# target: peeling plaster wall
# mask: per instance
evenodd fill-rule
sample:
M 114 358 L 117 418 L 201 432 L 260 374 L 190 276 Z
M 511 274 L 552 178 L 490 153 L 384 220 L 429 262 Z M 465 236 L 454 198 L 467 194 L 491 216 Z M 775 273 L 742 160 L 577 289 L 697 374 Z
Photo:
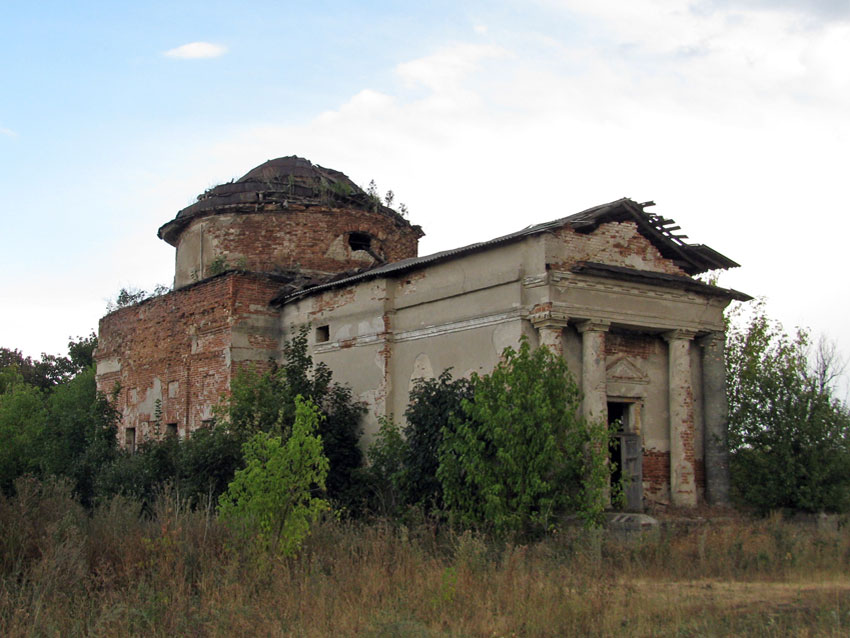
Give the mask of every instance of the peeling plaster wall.
M 402 419 L 413 379 L 428 371 L 435 376 L 452 366 L 454 376 L 468 376 L 473 371 L 483 373 L 492 369 L 505 345 L 516 345 L 523 332 L 534 333 L 525 324 L 521 282 L 527 246 L 512 244 L 450 262 L 403 274 L 396 279 L 381 279 L 323 292 L 285 305 L 281 314 L 281 325 L 286 337 L 292 335 L 292 326 L 312 323 L 311 346 L 314 357 L 330 366 L 337 381 L 348 384 L 370 409 L 365 426 L 367 444 L 377 427 L 377 416 L 392 414 L 397 421 Z M 326 326 L 329 341 L 316 343 L 317 328 Z
M 398 275 L 395 279 L 379 279 L 327 291 L 286 305 L 282 312 L 282 326 L 313 322 L 311 347 L 315 358 L 330 365 L 336 380 L 350 385 L 369 406 L 365 445 L 377 429 L 376 416 L 390 414 L 401 421 L 415 377 L 435 377 L 450 367 L 456 377 L 491 371 L 505 346 L 516 346 L 522 334 L 536 347 L 539 337 L 528 318 L 535 313 L 557 311 L 569 322 L 560 333 L 564 356 L 579 386 L 582 378 L 582 338 L 575 326 L 588 318 L 611 322 L 606 338 L 607 399 L 635 404 L 634 425 L 643 442 L 644 494 L 649 501 L 670 502 L 670 428 L 667 345 L 661 335 L 665 330 L 685 327 L 701 333 L 722 328 L 722 311 L 727 301 L 670 288 L 608 280 L 556 270 L 547 260 L 553 255 L 552 236 L 531 237 Z M 598 236 L 589 238 L 571 232 L 557 239 L 565 243 L 561 250 L 575 257 L 635 267 L 628 251 L 635 251 L 640 263 L 662 273 L 681 274 L 627 223 L 603 225 Z M 703 433 L 700 351 L 693 342 L 690 350 L 694 432 L 688 453 L 695 463 L 695 479 L 700 495 L 704 492 Z M 587 248 L 610 240 L 611 233 L 625 239 L 616 247 L 592 252 Z M 328 326 L 328 341 L 315 343 L 317 326 Z

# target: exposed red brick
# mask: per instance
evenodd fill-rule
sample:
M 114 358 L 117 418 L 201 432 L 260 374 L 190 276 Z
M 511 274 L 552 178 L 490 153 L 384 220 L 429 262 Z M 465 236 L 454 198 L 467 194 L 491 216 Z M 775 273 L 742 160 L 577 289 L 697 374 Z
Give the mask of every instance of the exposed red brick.
M 160 399 L 161 425 L 176 423 L 181 434 L 197 428 L 209 415 L 209 406 L 216 404 L 229 389 L 232 374 L 233 336 L 235 332 L 247 333 L 248 343 L 256 350 L 256 361 L 263 367 L 279 348 L 278 340 L 267 335 L 252 334 L 252 319 L 276 316 L 268 303 L 278 289 L 278 284 L 261 275 L 241 273 L 227 273 L 117 311 L 101 318 L 96 359 L 101 366 L 116 362 L 120 363 L 120 371 L 103 372 L 97 376 L 98 389 L 110 396 L 117 383 L 122 390 L 115 397 L 116 407 L 122 415 L 121 429 L 135 426 L 139 440 L 154 435 L 156 399 Z M 119 441 L 125 441 L 121 431 Z
M 577 232 L 567 226 L 554 231 L 555 236 L 564 242 L 567 259 L 559 263 L 550 264 L 553 270 L 567 270 L 578 261 L 589 261 L 681 276 L 686 274 L 670 260 L 663 257 L 655 246 L 645 237 L 638 232 L 637 224 L 633 222 L 608 222 L 600 225 L 595 231 L 586 234 Z
M 236 264 L 249 270 L 272 272 L 291 269 L 336 273 L 372 265 L 376 263 L 365 251 L 352 251 L 346 243 L 350 232 L 362 232 L 372 237 L 372 252 L 390 262 L 417 256 L 420 231 L 408 224 L 398 222 L 381 213 L 361 210 L 314 207 L 292 207 L 282 210 L 248 213 L 215 215 L 195 220 L 183 233 L 183 237 L 192 236 L 190 230 L 193 226 L 202 225 L 206 239 L 216 246 L 214 254 L 224 256 L 231 265 Z
M 649 450 L 645 449 L 643 453 L 643 463 L 642 470 L 645 494 L 657 494 L 662 493 L 669 488 L 670 480 L 670 456 L 669 452 L 662 452 L 655 450 Z
M 661 343 L 659 339 L 651 335 L 622 334 L 612 333 L 606 334 L 606 356 L 610 357 L 624 355 L 643 359 L 647 359 L 658 351 Z

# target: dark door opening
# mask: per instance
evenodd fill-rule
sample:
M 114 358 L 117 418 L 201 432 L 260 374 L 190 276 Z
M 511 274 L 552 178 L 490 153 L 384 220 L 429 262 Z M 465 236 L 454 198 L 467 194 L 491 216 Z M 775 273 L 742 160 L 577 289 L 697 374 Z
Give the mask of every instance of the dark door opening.
M 619 402 L 610 402 L 607 404 L 608 412 L 608 420 L 609 430 L 616 422 L 617 426 L 616 434 L 609 443 L 609 461 L 614 469 L 611 476 L 611 482 L 614 486 L 621 481 L 623 466 L 621 456 L 621 450 L 622 444 L 621 439 L 621 435 L 624 431 L 624 426 L 627 404 Z
M 640 435 L 632 431 L 632 410 L 640 408 L 637 404 L 626 402 L 608 402 L 608 421 L 609 427 L 617 423 L 617 430 L 609 446 L 609 460 L 613 467 L 611 479 L 611 485 L 623 485 L 624 508 L 629 511 L 642 511 L 643 499 L 642 470 L 642 447 Z

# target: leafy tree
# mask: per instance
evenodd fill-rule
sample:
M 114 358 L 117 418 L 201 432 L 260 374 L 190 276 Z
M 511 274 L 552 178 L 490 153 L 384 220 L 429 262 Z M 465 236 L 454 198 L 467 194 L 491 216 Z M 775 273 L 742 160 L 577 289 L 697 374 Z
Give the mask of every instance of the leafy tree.
M 410 394 L 405 416 L 406 423 L 403 428 L 390 418 L 379 419 L 381 427 L 368 451 L 369 467 L 364 471 L 371 493 L 366 506 L 383 514 L 397 514 L 401 505 L 413 505 L 428 510 L 443 510 L 442 486 L 437 478 L 440 448 L 443 440 L 443 430 L 452 428 L 457 419 L 463 415 L 462 402 L 473 398 L 472 381 L 463 378 L 453 379 L 450 370 L 446 370 L 436 379 L 416 378 Z
M 289 556 L 296 553 L 309 532 L 310 524 L 330 506 L 324 499 L 314 496 L 315 490 L 324 490 L 329 464 L 323 452 L 321 436 L 317 432 L 321 415 L 317 405 L 299 395 L 295 397 L 295 417 L 290 435 L 284 440 L 281 436 L 262 432 L 255 433 L 244 445 L 245 468 L 237 472 L 227 491 L 219 500 L 219 512 L 224 520 L 237 524 L 256 535 L 262 546 Z
M 814 366 L 810 362 L 810 336 L 802 329 L 791 335 L 786 334 L 780 324 L 767 318 L 762 302 L 755 307 L 748 321 L 733 322 L 728 331 L 726 352 L 729 407 L 730 468 L 733 493 L 738 500 L 763 512 L 779 508 L 789 508 L 810 511 L 847 511 L 850 506 L 850 415 L 846 406 L 835 398 L 830 382 L 834 377 L 834 359 L 821 350 Z
M 108 463 L 112 461 L 117 453 L 117 414 L 107 399 L 96 390 L 94 365 L 90 365 L 85 370 L 59 386 L 51 393 L 46 402 L 46 426 L 43 432 L 40 448 L 41 463 L 45 473 L 70 478 L 76 495 L 84 505 L 91 506 L 94 496 L 96 477 Z
M 97 339 L 93 332 L 87 337 L 69 338 L 69 357 L 52 355 L 43 353 L 41 359 L 35 360 L 28 356 L 24 356 L 18 349 L 0 348 L 0 370 L 15 368 L 21 376 L 24 382 L 47 391 L 93 365 L 93 352 L 97 344 Z
M 218 411 L 228 428 L 246 438 L 260 431 L 286 438 L 290 433 L 296 410 L 295 397 L 300 395 L 318 405 L 323 415 L 319 430 L 330 465 L 327 486 L 329 498 L 351 503 L 358 491 L 356 470 L 362 465 L 362 453 L 359 447 L 360 421 L 366 408 L 353 398 L 350 388 L 333 382 L 331 370 L 323 363 L 314 364 L 308 352 L 307 334 L 309 330 L 304 326 L 283 347 L 283 363 L 264 372 L 252 368 L 244 369 L 235 376 L 231 384 L 231 396 Z
M 111 457 L 115 448 L 115 415 L 107 401 L 96 393 L 93 354 L 97 337 L 92 333 L 89 337 L 69 338 L 69 357 L 43 354 L 41 359 L 35 361 L 16 350 L 0 349 L 0 486 L 9 491 L 15 478 L 24 473 L 32 473 L 68 477 L 84 504 L 88 504 L 92 495 L 94 476 Z
M 40 443 L 45 428 L 46 414 L 42 390 L 24 382 L 22 376 L 13 370 L 8 370 L 3 373 L 5 390 L 0 396 L 0 490 L 6 493 L 11 493 L 15 479 L 26 473 L 37 473 L 40 469 Z
M 77 337 L 77 340 L 69 336 L 68 351 L 68 357 L 70 364 L 72 374 L 76 374 L 90 368 L 94 363 L 94 352 L 97 346 L 97 337 L 93 331 L 86 337 Z
M 604 505 L 603 494 L 610 476 L 604 463 L 609 437 L 607 426 L 586 424 L 579 415 L 580 393 L 563 359 L 542 346 L 532 351 L 527 340 L 523 338 L 518 351 L 508 347 L 503 351 L 502 359 L 490 375 L 472 377 L 474 400 L 462 400 L 463 416 L 449 427 L 444 428 L 437 473 L 446 503 L 465 523 L 485 526 L 500 534 L 511 533 L 529 534 L 547 528 L 554 516 L 566 510 L 577 511 L 594 524 Z
M 410 448 L 402 433 L 401 428 L 389 417 L 379 417 L 379 428 L 374 441 L 367 451 L 368 466 L 361 471 L 363 477 L 364 489 L 368 493 L 363 498 L 363 505 L 367 510 L 387 516 L 397 516 L 402 505 L 410 502 L 405 499 L 404 486 Z
M 451 431 L 454 422 L 463 415 L 463 402 L 473 400 L 473 383 L 465 378 L 452 379 L 451 370 L 446 370 L 436 379 L 417 379 L 411 392 L 409 405 L 405 412 L 406 426 L 404 430 L 404 437 L 407 444 L 404 457 L 404 472 L 400 479 L 405 498 L 408 503 L 441 509 L 444 505 L 440 483 L 437 478 L 437 469 L 439 465 L 439 453 L 444 431 Z

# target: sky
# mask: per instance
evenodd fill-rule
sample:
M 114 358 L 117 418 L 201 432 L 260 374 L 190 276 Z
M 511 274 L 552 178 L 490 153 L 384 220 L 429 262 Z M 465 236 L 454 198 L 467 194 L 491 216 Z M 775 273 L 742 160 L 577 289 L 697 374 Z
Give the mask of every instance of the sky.
M 500 0 L 489 2 L 258 2 L 251 1 L 73 2 L 0 0 L 0 344 L 33 355 L 65 352 L 69 336 L 88 335 L 122 286 L 149 289 L 174 279 L 174 249 L 156 237 L 156 230 L 207 188 L 240 176 L 267 159 L 294 154 L 345 173 L 361 186 L 374 179 L 381 193 L 391 189 L 425 231 L 419 255 L 481 241 L 622 197 L 657 202 L 653 212 L 675 219 L 690 242 L 707 244 L 742 265 L 720 276 L 719 284 L 767 299 L 767 311 L 789 329 L 801 325 L 833 340 L 845 358 L 850 356 L 850 285 L 845 275 L 850 225 L 845 190 L 850 180 L 850 4 L 847 0 Z

